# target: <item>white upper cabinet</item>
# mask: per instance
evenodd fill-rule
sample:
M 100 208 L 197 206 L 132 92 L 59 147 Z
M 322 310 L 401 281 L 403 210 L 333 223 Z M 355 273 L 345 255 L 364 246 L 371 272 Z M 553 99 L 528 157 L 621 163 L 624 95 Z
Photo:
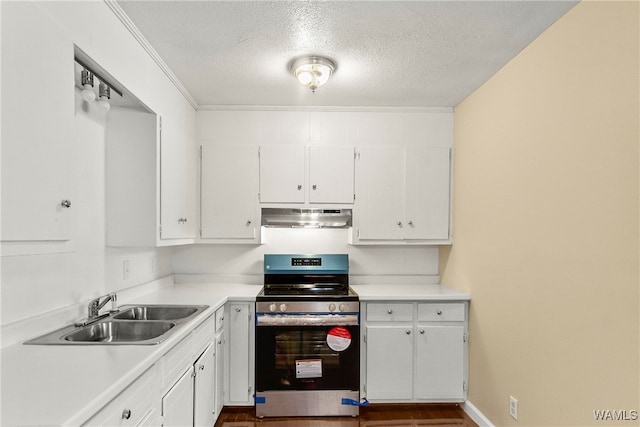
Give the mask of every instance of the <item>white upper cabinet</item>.
M 404 175 L 404 147 L 388 146 L 381 147 L 375 146 L 359 148 L 356 188 L 356 202 L 359 239 L 400 240 L 404 237 L 402 228 L 404 195 L 403 191 Z
M 441 147 L 406 147 L 405 211 L 404 216 L 406 224 L 403 228 L 405 239 L 444 240 L 449 239 L 450 201 L 450 149 Z
M 162 226 L 160 235 L 161 239 L 192 239 L 196 237 L 197 221 L 196 213 L 197 165 L 197 152 L 195 147 L 194 128 L 165 117 L 161 123 L 161 149 L 160 184 L 161 192 L 160 196 L 161 206 L 160 220 Z
M 170 119 L 162 118 L 142 107 L 138 109 L 113 107 L 110 112 L 106 133 L 106 180 L 107 246 L 126 247 L 162 246 L 194 242 L 198 221 L 196 213 L 197 175 L 197 155 L 189 127 L 180 127 Z
M 72 216 L 79 203 L 74 197 L 73 177 L 75 172 L 74 137 L 74 50 L 72 41 L 66 37 L 65 32 L 32 2 L 2 2 L 2 38 L 2 178 L 2 242 L 52 242 L 52 252 L 57 251 L 62 243 L 72 238 Z M 8 253 L 7 248 L 3 246 L 3 254 Z
M 262 145 L 260 149 L 260 202 L 265 203 L 304 203 L 306 190 L 305 183 L 305 147 L 300 145 Z
M 260 219 L 258 207 L 258 147 L 254 145 L 202 145 L 201 150 L 201 239 L 219 239 L 239 242 L 258 243 L 260 223 Z
M 354 227 L 353 244 L 399 244 L 414 244 L 447 243 L 450 239 L 449 223 L 450 219 L 450 151 L 449 147 L 393 146 L 368 146 L 358 148 L 356 179 L 356 213 Z
M 353 204 L 354 160 L 354 148 L 347 146 L 313 146 L 309 147 L 296 145 L 262 145 L 260 149 L 260 203 L 331 204 Z
M 309 198 L 310 203 L 325 203 L 348 204 L 353 203 L 354 191 L 354 148 L 347 146 L 311 146 L 309 149 L 309 185 L 310 189 Z

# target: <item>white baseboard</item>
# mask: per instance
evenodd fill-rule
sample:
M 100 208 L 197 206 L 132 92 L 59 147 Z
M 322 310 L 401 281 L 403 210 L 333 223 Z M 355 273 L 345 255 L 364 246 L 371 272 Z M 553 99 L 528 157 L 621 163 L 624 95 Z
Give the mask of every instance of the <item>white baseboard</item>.
M 466 414 L 480 427 L 495 427 L 493 423 L 474 405 L 470 401 L 466 401 L 460 405 Z

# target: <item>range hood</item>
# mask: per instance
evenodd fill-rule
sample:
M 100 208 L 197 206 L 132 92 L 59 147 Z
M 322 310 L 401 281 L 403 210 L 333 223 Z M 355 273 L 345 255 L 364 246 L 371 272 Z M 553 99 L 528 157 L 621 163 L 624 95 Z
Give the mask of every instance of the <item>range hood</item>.
M 291 228 L 346 228 L 351 226 L 352 222 L 352 209 L 323 209 L 309 208 L 305 209 L 285 208 L 262 208 L 262 216 L 261 225 L 268 227 Z

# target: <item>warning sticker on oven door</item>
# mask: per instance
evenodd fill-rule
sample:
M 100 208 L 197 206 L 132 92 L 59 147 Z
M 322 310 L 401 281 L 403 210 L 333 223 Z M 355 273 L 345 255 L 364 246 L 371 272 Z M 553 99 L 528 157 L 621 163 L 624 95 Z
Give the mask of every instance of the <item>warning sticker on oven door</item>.
M 351 334 L 346 328 L 342 327 L 334 327 L 328 332 L 327 337 L 327 344 L 332 350 L 340 352 L 346 350 L 350 346 L 351 342 Z
M 317 378 L 322 377 L 322 363 L 321 359 L 307 359 L 303 360 L 295 360 L 296 368 L 296 378 Z

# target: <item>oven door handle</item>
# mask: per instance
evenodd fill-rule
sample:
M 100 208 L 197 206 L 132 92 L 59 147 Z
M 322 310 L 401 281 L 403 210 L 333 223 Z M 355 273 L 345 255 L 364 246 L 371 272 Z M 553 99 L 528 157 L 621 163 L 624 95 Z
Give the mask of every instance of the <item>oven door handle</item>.
M 256 326 L 322 326 L 326 325 L 341 326 L 346 326 L 359 325 L 359 314 L 355 313 L 353 314 L 345 314 L 335 315 L 331 314 L 325 315 L 286 315 L 256 314 Z

